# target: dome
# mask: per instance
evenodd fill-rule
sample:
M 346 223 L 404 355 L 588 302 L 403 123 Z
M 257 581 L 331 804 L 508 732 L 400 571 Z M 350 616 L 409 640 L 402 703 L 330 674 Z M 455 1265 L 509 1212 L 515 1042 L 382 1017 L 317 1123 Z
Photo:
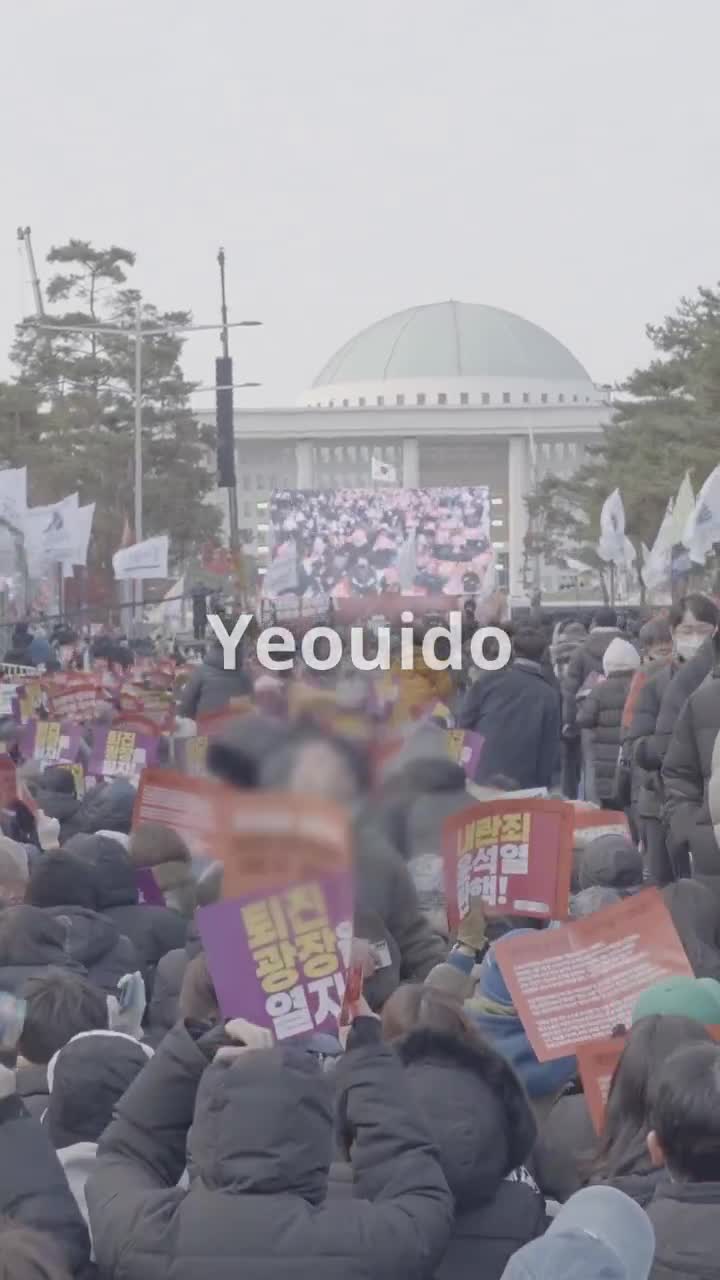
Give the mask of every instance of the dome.
M 440 403 L 458 403 L 459 386 L 467 388 L 460 403 L 546 403 L 550 394 L 554 403 L 598 399 L 589 374 L 572 353 L 546 330 L 511 312 L 486 305 L 449 300 L 410 308 L 379 320 L 346 342 L 323 367 L 302 402 L 328 405 L 391 404 L 393 391 L 400 404 L 406 392 L 420 403 L 436 401 L 435 393 L 441 396 Z
M 524 377 L 548 379 L 590 380 L 588 373 L 567 348 L 545 330 L 513 313 L 486 305 L 448 301 L 414 307 L 381 319 L 355 336 L 335 353 L 314 381 L 315 387 L 364 381 L 448 377 Z

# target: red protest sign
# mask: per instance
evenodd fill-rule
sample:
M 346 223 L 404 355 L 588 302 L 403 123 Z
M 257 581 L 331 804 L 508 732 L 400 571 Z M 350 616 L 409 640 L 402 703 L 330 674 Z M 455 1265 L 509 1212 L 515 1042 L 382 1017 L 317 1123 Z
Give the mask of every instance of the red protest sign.
M 154 739 L 158 737 L 158 727 L 152 719 L 144 714 L 127 711 L 121 711 L 113 717 L 112 725 L 115 729 L 140 735 Z
M 228 725 L 236 721 L 239 717 L 251 713 L 254 709 L 251 699 L 242 697 L 232 700 L 230 704 L 220 710 L 197 717 L 197 729 L 203 736 L 213 736 L 218 734 Z
M 54 719 L 63 720 L 84 721 L 92 719 L 97 701 L 102 698 L 102 691 L 96 682 L 85 678 L 78 682 L 73 681 L 67 688 L 53 683 L 46 686 L 49 715 Z
M 156 823 L 176 831 L 185 841 L 193 853 L 216 855 L 219 828 L 218 811 L 219 795 L 224 789 L 220 783 L 208 778 L 192 778 L 187 775 L 159 768 L 144 769 L 141 775 L 133 813 L 133 829 L 144 823 Z
M 595 839 L 608 834 L 630 836 L 630 829 L 626 814 L 621 811 L 612 811 L 573 805 L 568 805 L 573 815 L 573 827 L 576 837 L 582 833 L 586 833 L 586 839 Z
M 555 929 L 501 940 L 495 944 L 495 956 L 538 1061 L 548 1061 L 574 1053 L 579 1044 L 608 1037 L 618 1025 L 629 1026 L 635 1001 L 645 989 L 666 977 L 676 975 L 692 976 L 692 969 L 659 891 L 650 889 L 584 918 Z
M 473 804 L 443 823 L 442 847 L 444 878 L 449 921 L 454 928 L 468 914 L 472 898 L 480 897 L 487 915 L 522 915 L 540 918 L 563 918 L 567 916 L 572 857 L 572 815 L 564 801 L 548 799 L 501 800 Z
M 597 1040 L 577 1046 L 577 1061 L 585 1098 L 596 1133 L 601 1134 L 603 1130 L 605 1111 L 614 1073 L 624 1051 L 626 1038 L 623 1034 L 611 1038 Z

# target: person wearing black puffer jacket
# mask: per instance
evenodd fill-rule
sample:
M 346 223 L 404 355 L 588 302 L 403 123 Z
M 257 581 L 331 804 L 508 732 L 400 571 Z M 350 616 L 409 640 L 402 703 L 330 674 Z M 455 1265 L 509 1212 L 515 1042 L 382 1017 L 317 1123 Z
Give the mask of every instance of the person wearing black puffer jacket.
M 97 912 L 97 894 L 92 867 L 80 857 L 61 849 L 41 858 L 32 870 L 26 893 L 26 902 L 43 910 L 63 929 L 65 954 L 83 968 L 92 982 L 109 994 L 115 993 L 120 978 L 139 970 L 140 962 L 134 947 L 128 938 L 122 935 L 114 923 Z
M 112 922 L 121 934 L 130 939 L 138 957 L 149 994 L 155 970 L 160 960 L 169 952 L 185 945 L 188 923 L 185 917 L 171 908 L 148 903 L 140 905 L 135 870 L 128 853 L 119 842 L 105 836 L 79 835 L 71 839 L 63 848 L 66 853 L 76 854 L 91 866 L 96 892 L 96 910 L 104 917 Z
M 168 952 L 159 962 L 155 974 L 151 999 L 148 1006 L 147 1025 L 147 1033 L 151 1043 L 156 1044 L 172 1029 L 179 1017 L 178 1003 L 185 973 L 191 960 L 203 952 L 202 943 L 196 923 L 191 921 L 188 928 L 185 946 Z
M 585 776 L 594 779 L 594 794 L 584 798 L 600 801 L 605 807 L 612 807 L 615 802 L 615 784 L 622 733 L 623 710 L 633 676 L 640 664 L 639 652 L 628 641 L 618 637 L 611 640 L 602 658 L 605 680 L 597 685 L 579 705 L 576 721 L 578 728 L 588 732 L 583 738 Z
M 434 1275 L 436 1280 L 499 1280 L 511 1255 L 529 1241 L 543 1234 L 547 1225 L 545 1201 L 524 1167 L 536 1139 L 536 1124 L 525 1091 L 509 1064 L 480 1036 L 455 1000 L 442 992 L 426 986 L 408 985 L 395 992 L 383 1011 L 383 1029 L 403 1065 L 406 1092 L 426 1124 L 455 1202 L 455 1219 L 449 1245 Z M 373 1165 L 353 1177 L 353 1195 L 373 1200 L 379 1169 Z M 342 1095 L 339 1102 L 341 1131 L 344 1106 Z
M 237 1020 L 207 1035 L 203 1026 L 179 1022 L 118 1104 L 114 1120 L 100 1139 L 95 1167 L 85 1189 L 100 1274 L 127 1280 L 235 1280 L 239 1277 L 318 1280 L 429 1280 L 443 1255 L 452 1228 L 453 1200 L 420 1114 L 408 1097 L 402 1066 L 393 1051 L 380 1042 L 380 1021 L 363 1015 L 355 1020 L 337 1078 L 354 1138 L 353 1163 L 359 1177 L 373 1180 L 374 1202 L 348 1200 L 341 1208 L 325 1201 L 333 1135 L 333 1082 L 301 1044 L 271 1046 L 271 1034 Z M 187 1156 L 192 1173 L 188 1190 L 177 1187 Z M 219 1042 L 230 1061 L 213 1058 Z

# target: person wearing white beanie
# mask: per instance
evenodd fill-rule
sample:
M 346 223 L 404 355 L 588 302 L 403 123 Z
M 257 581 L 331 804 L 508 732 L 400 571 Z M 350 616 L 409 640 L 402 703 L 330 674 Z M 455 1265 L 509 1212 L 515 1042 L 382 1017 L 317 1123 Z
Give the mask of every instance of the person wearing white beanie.
M 613 637 L 603 656 L 603 668 L 605 679 L 596 685 L 578 707 L 577 724 L 583 732 L 583 748 L 586 755 L 586 775 L 594 778 L 595 794 L 584 798 L 598 801 L 606 808 L 619 808 L 616 784 L 622 735 L 623 711 L 633 677 L 640 664 L 640 654 L 629 641 L 621 637 Z

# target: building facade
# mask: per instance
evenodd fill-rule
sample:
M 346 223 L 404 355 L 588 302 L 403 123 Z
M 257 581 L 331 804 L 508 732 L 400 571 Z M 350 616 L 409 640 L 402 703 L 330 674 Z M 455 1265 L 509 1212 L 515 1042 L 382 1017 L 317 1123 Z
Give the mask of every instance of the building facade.
M 552 596 L 560 587 L 561 570 L 542 564 L 532 582 L 524 546 L 528 525 L 526 497 L 546 474 L 571 475 L 580 466 L 588 446 L 597 442 L 612 413 L 606 390 L 599 389 L 571 352 L 546 331 L 514 314 L 484 305 L 448 301 L 409 309 L 379 321 L 346 343 L 328 362 L 296 407 L 235 411 L 238 518 L 262 571 L 270 553 L 267 510 L 274 488 L 311 488 L 371 487 L 371 458 L 391 463 L 402 486 L 488 485 L 492 498 L 492 533 L 498 559 L 499 581 L 514 599 L 525 598 L 533 584 Z

